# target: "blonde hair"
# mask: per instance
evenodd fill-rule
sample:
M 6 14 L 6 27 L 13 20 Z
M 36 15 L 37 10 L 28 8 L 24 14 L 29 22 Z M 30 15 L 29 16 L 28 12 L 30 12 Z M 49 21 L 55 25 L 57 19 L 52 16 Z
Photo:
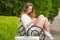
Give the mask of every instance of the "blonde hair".
M 21 15 L 26 13 L 29 6 L 32 6 L 32 12 L 28 15 L 32 18 L 36 18 L 35 17 L 34 7 L 33 4 L 29 3 L 26 3 L 24 6 L 22 11 L 20 15 L 21 17 Z

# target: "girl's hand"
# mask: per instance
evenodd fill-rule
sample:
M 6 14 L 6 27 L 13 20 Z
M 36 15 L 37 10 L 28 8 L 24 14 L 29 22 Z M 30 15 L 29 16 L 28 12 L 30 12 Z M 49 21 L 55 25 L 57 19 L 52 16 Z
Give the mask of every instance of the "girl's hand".
M 32 21 L 34 24 L 36 22 L 36 18 L 33 18 Z

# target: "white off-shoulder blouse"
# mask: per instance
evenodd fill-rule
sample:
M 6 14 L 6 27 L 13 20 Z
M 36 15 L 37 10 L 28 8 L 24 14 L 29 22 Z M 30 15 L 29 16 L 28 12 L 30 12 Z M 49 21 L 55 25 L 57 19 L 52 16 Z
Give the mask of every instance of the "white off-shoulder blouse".
M 33 24 L 34 26 L 33 22 L 29 27 L 25 26 L 33 20 L 30 18 L 31 17 L 26 14 L 22 14 L 21 17 L 22 22 L 24 27 L 25 27 L 26 31 L 27 31 L 28 27 L 29 29 Z

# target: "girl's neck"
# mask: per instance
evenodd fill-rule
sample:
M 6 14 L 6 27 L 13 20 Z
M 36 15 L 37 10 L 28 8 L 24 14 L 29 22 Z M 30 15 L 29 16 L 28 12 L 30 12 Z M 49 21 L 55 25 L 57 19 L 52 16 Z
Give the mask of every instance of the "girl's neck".
M 25 14 L 29 16 L 30 14 L 26 12 Z

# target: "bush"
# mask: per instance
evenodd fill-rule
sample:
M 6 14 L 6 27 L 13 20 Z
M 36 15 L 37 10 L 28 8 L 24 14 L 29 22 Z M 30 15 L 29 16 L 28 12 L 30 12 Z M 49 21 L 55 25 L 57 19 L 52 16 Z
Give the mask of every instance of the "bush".
M 58 11 L 58 7 L 55 5 L 57 5 L 56 1 L 57 2 L 56 0 L 1 0 L 0 3 L 1 1 L 0 7 L 1 5 L 0 10 L 0 14 L 3 15 L 11 15 L 18 16 L 20 13 L 25 3 L 26 4 L 28 2 L 30 2 L 34 5 L 36 14 L 36 17 L 40 15 L 41 14 L 42 14 L 47 17 L 50 18 L 48 19 L 52 21 L 56 15 Z M 55 11 L 56 11 L 56 12 L 55 13 Z
M 58 11 L 59 8 L 58 5 L 58 1 L 56 0 L 52 0 L 52 6 L 48 19 L 51 20 L 51 24 L 52 23 L 56 15 L 57 17 L 58 14 L 59 9 Z
M 0 40 L 14 40 L 14 39 L 17 34 L 18 30 L 17 30 L 19 22 L 19 19 L 17 17 L 11 16 L 0 16 Z

